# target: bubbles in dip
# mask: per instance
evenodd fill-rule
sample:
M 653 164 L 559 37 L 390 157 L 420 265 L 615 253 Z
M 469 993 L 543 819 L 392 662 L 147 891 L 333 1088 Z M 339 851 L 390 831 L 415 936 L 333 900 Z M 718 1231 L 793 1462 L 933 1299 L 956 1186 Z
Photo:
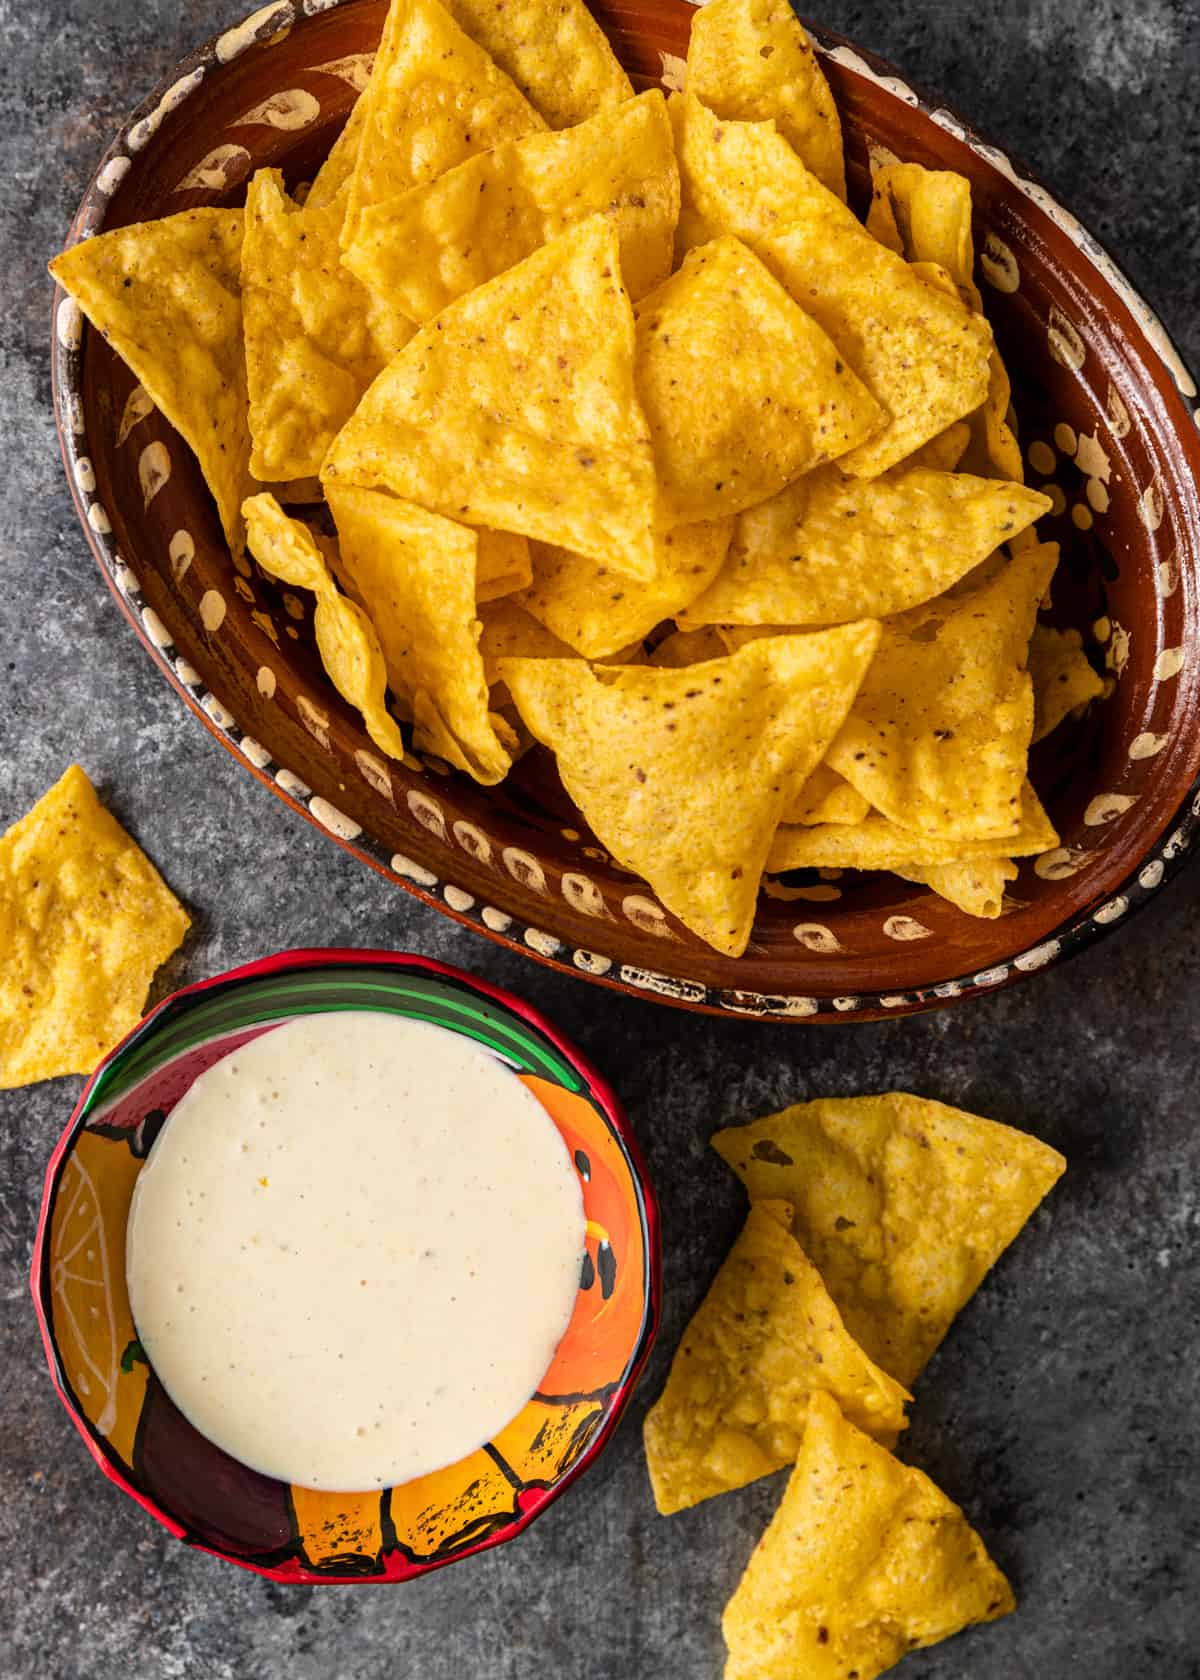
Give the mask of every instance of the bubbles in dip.
M 566 1148 L 546 1110 L 508 1068 L 472 1042 L 440 1028 L 380 1013 L 346 1012 L 299 1017 L 242 1046 L 199 1076 L 171 1113 L 137 1182 L 128 1225 L 127 1272 L 133 1317 L 146 1355 L 175 1404 L 200 1431 L 237 1459 L 269 1475 L 313 1488 L 352 1491 L 399 1483 L 453 1462 L 483 1444 L 519 1411 L 546 1372 L 573 1310 L 585 1242 L 581 1194 Z

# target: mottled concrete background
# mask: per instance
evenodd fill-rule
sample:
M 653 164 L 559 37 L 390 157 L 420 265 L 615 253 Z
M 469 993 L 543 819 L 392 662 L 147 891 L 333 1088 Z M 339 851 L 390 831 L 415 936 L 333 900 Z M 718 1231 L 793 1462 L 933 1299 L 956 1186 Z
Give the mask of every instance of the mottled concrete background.
M 283 945 L 327 941 L 407 946 L 467 965 L 532 997 L 615 1076 L 656 1176 L 665 1213 L 667 1305 L 659 1351 L 631 1416 L 597 1468 L 519 1542 L 404 1589 L 283 1590 L 177 1545 L 99 1477 L 49 1387 L 25 1282 L 44 1160 L 75 1099 L 76 1080 L 1 1095 L 0 1674 L 7 1680 L 342 1680 L 509 1680 L 546 1674 L 576 1680 L 715 1680 L 720 1668 L 719 1611 L 780 1491 L 775 1480 L 666 1521 L 655 1517 L 641 1462 L 638 1425 L 681 1329 L 740 1220 L 740 1192 L 704 1144 L 715 1127 L 815 1093 L 903 1086 L 1030 1128 L 1070 1155 L 1070 1175 L 966 1313 L 921 1382 L 906 1452 L 966 1506 L 1023 1601 L 1016 1617 L 906 1663 L 911 1680 L 1183 1680 L 1200 1674 L 1200 1272 L 1197 1253 L 1200 869 L 1194 867 L 1135 922 L 1069 966 L 950 1014 L 871 1027 L 773 1028 L 695 1018 L 616 998 L 492 948 L 370 876 L 250 780 L 183 710 L 146 659 L 96 575 L 64 489 L 48 401 L 48 258 L 119 118 L 189 47 L 242 14 L 245 0 L 0 0 L 0 308 L 4 369 L 0 384 L 0 822 L 13 820 L 77 757 L 193 909 L 197 927 L 167 979 L 193 979 Z M 1096 230 L 1160 309 L 1195 367 L 1200 364 L 1199 13 L 1195 0 L 906 0 L 828 0 L 824 21 L 903 65 L 1026 158 Z

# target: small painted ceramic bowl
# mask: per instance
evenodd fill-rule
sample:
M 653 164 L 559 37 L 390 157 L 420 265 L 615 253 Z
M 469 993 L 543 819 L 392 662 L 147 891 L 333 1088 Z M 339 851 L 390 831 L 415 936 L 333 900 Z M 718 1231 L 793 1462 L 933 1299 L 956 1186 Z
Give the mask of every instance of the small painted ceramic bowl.
M 1032 775 L 1061 835 L 1061 847 L 1023 865 L 998 920 L 976 920 L 894 875 L 810 874 L 767 883 L 746 955 L 729 960 L 693 936 L 590 835 L 539 748 L 498 788 L 485 789 L 433 760 L 412 767 L 384 761 L 319 670 L 307 607 L 262 576 L 236 574 L 194 459 L 70 300 L 58 295 L 52 372 L 65 462 L 85 534 L 120 605 L 172 687 L 251 773 L 365 862 L 451 916 L 563 970 L 684 1007 L 778 1019 L 851 1020 L 912 1012 L 1007 984 L 1079 948 L 1152 896 L 1194 843 L 1200 766 L 1200 437 L 1192 416 L 1196 389 L 1151 311 L 1081 225 L 1004 154 L 869 53 L 815 32 L 843 115 L 852 198 L 860 208 L 869 196 L 869 156 L 894 155 L 969 176 L 987 310 L 1010 371 L 1028 478 L 1055 498 L 1043 531 L 1063 546 L 1051 617 L 1078 630 L 1109 691 L 1080 721 L 1059 729 L 1034 753 Z M 203 204 L 239 204 L 253 169 L 278 165 L 292 186 L 311 178 L 367 78 L 386 0 L 280 0 L 196 52 L 129 118 L 90 185 L 69 238 Z M 636 86 L 680 86 L 692 12 L 684 0 L 590 0 Z
M 48 1166 L 33 1261 L 32 1288 L 53 1381 L 100 1469 L 180 1539 L 280 1582 L 402 1581 L 515 1537 L 600 1454 L 627 1404 L 652 1344 L 659 1316 L 660 1256 L 657 1208 L 638 1149 L 612 1090 L 541 1016 L 516 998 L 458 971 L 422 958 L 375 951 L 314 950 L 284 953 L 185 989 L 158 1006 L 94 1073 Z M 476 1040 L 510 1065 L 550 1114 L 574 1161 L 588 1222 L 585 1260 L 573 1318 L 535 1397 L 490 1443 L 446 1469 L 385 1491 L 350 1495 L 306 1490 L 262 1475 L 230 1457 L 191 1426 L 166 1394 L 137 1341 L 125 1283 L 125 1232 L 133 1186 L 161 1124 L 196 1077 L 228 1052 L 300 1014 L 347 1009 L 378 1010 L 433 1023 Z

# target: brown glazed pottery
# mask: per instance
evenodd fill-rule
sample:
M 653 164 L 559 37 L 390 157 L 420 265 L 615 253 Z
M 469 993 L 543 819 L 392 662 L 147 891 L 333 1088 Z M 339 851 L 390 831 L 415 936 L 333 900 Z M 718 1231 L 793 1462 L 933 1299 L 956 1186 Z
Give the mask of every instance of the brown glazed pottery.
M 565 798 L 544 753 L 532 753 L 505 785 L 487 790 L 433 762 L 412 769 L 383 759 L 324 678 L 313 652 L 308 605 L 259 576 L 235 572 L 195 460 L 70 300 L 56 296 L 53 365 L 57 415 L 68 476 L 88 541 L 123 610 L 174 689 L 255 776 L 365 862 L 457 919 L 557 967 L 655 1000 L 764 1018 L 859 1020 L 920 1010 L 1006 984 L 1061 957 L 1122 919 L 1159 888 L 1192 845 L 1197 824 L 1200 520 L 1195 388 L 1160 325 L 1089 234 L 1018 166 L 878 60 L 814 29 L 844 117 L 853 196 L 865 203 L 870 149 L 968 175 L 986 306 L 1010 370 L 1030 483 L 1051 488 L 1056 509 L 1043 528 L 1064 550 L 1050 618 L 1081 630 L 1090 656 L 1107 677 L 1105 697 L 1035 750 L 1032 776 L 1063 838 L 1059 850 L 1024 865 L 998 920 L 972 920 L 924 889 L 885 875 L 795 876 L 766 887 L 748 952 L 735 961 L 716 954 L 675 922 L 644 884 L 615 865 Z M 239 204 L 253 169 L 279 165 L 293 186 L 312 177 L 365 81 L 385 13 L 384 0 L 279 0 L 195 52 L 133 116 L 99 167 L 69 238 L 206 204 Z M 680 86 L 692 10 L 683 0 L 596 0 L 594 9 L 637 86 Z

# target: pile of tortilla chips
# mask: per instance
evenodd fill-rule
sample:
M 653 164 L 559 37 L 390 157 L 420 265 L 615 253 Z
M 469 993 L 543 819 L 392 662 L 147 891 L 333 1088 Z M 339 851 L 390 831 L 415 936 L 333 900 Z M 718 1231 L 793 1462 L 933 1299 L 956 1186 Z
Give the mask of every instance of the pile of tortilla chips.
M 665 1389 L 644 1422 L 647 1465 L 658 1510 L 672 1513 L 792 1465 L 782 1501 L 724 1614 L 728 1680 L 871 1680 L 909 1652 L 1014 1609 L 1011 1589 L 960 1510 L 926 1476 L 891 1456 L 912 1386 L 963 1306 L 1066 1168 L 1060 1154 L 1024 1133 L 933 1101 L 893 1092 L 875 1097 L 819 1099 L 717 1134 L 712 1144 L 743 1180 L 752 1201 L 747 1223 L 680 1341 Z
M 318 645 L 331 679 L 384 753 L 404 754 L 394 717 L 411 727 L 413 745 L 492 785 L 535 740 L 555 754 L 563 782 L 599 841 L 701 939 L 735 957 L 747 948 L 763 870 L 889 868 L 975 915 L 998 916 L 1016 859 L 1058 844 L 1026 776 L 1029 743 L 1099 691 L 1079 641 L 1035 625 L 1058 559 L 1033 530 L 1049 499 L 1025 486 L 1009 410 L 1009 386 L 974 284 L 970 183 L 911 163 L 879 168 L 866 222 L 847 205 L 840 117 L 814 51 L 786 0 L 712 0 L 693 20 L 686 93 L 634 92 L 583 0 L 392 0 L 369 82 L 315 182 L 291 196 L 278 170 L 259 171 L 242 210 L 195 210 L 97 236 L 57 258 L 51 268 L 197 454 L 240 568 L 246 544 L 271 576 L 290 551 L 318 599 Z

